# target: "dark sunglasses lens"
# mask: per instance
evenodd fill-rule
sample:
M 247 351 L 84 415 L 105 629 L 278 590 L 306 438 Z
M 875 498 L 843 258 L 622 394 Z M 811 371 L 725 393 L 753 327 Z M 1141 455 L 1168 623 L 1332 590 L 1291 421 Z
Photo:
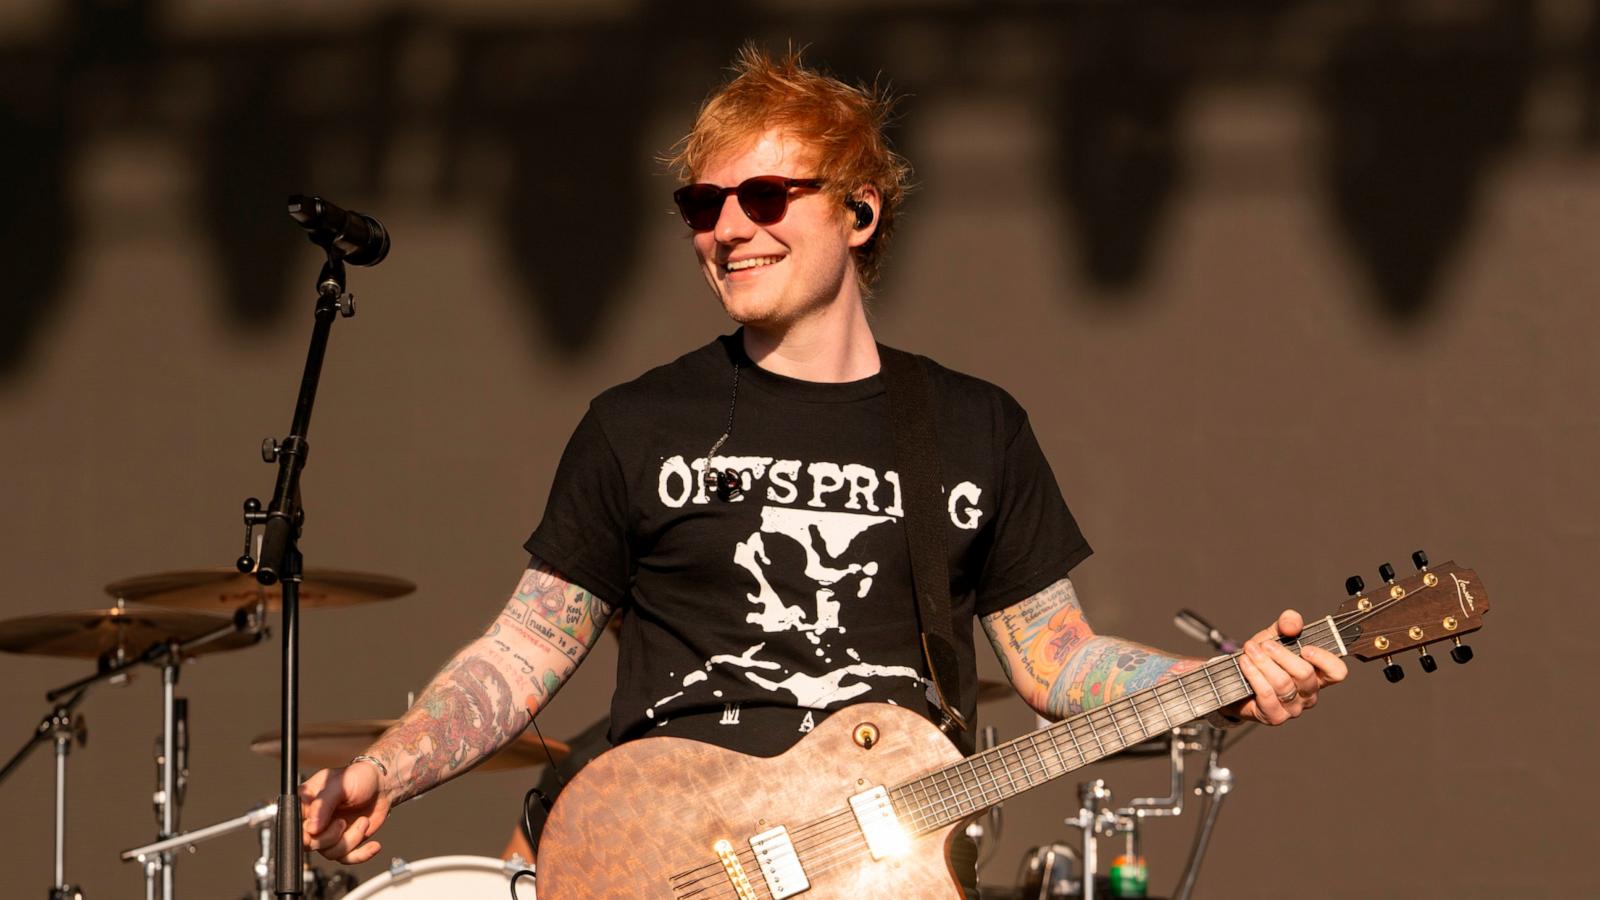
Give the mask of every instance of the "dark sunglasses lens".
M 758 177 L 744 181 L 737 187 L 737 195 L 740 205 L 748 217 L 757 225 L 771 225 L 781 220 L 785 215 L 788 199 L 788 187 L 782 179 Z
M 723 200 L 723 193 L 717 186 L 706 184 L 693 184 L 681 188 L 674 193 L 674 198 L 685 221 L 694 231 L 705 231 L 714 228 L 719 216 Z

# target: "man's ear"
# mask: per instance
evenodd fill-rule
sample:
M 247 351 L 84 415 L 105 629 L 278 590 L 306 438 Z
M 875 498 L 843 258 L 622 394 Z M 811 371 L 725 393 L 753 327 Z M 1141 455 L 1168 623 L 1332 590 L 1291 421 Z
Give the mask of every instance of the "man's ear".
M 853 248 L 862 246 L 869 242 L 877 230 L 881 199 L 876 188 L 869 185 L 861 188 L 852 196 L 845 199 L 845 205 L 853 217 L 851 221 L 852 227 L 848 242 L 849 246 Z

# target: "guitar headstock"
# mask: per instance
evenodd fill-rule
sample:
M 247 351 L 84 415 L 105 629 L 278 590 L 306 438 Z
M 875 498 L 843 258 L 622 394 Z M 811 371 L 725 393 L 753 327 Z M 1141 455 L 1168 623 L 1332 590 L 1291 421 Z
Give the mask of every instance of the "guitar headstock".
M 1348 580 L 1347 589 L 1352 593 L 1333 617 L 1348 653 L 1364 661 L 1386 659 L 1385 675 L 1393 682 L 1404 676 L 1391 658 L 1396 654 L 1443 641 L 1452 641 L 1451 658 L 1461 664 L 1472 658 L 1471 648 L 1461 643 L 1460 637 L 1482 628 L 1482 617 L 1489 609 L 1488 595 L 1476 573 L 1450 562 L 1428 567 L 1426 556 L 1419 551 L 1412 556 L 1420 571 L 1404 578 L 1396 578 L 1392 567 L 1386 564 L 1379 570 L 1385 582 L 1367 592 L 1358 576 Z M 1421 651 L 1424 670 L 1431 671 L 1437 666 L 1426 650 Z

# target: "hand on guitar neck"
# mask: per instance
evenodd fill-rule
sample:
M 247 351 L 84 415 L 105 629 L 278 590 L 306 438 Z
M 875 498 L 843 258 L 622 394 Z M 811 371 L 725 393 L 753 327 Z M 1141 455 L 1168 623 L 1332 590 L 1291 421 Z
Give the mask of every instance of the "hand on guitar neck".
M 1274 625 L 1257 632 L 1246 642 L 1238 658 L 1239 666 L 1254 693 L 1252 697 L 1220 710 L 1224 718 L 1255 721 L 1269 725 L 1281 725 L 1317 705 L 1321 688 L 1344 681 L 1348 674 L 1348 667 L 1338 656 L 1316 645 L 1302 645 L 1298 655 L 1287 647 L 1283 641 L 1300 638 L 1304 625 L 1301 615 L 1291 608 L 1280 614 Z

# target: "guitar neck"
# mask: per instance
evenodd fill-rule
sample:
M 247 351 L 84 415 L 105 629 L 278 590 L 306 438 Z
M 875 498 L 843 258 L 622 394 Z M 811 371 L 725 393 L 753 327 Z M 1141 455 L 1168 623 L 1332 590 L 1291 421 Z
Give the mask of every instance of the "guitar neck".
M 1001 745 L 891 789 L 891 798 L 901 818 L 916 834 L 933 830 L 966 818 L 1000 802 L 1243 699 L 1253 694 L 1234 654 L 1213 659 L 1194 670 Z M 1307 625 L 1299 639 L 1285 644 L 1297 653 L 1303 644 L 1315 645 L 1343 657 L 1348 653 L 1345 636 L 1328 617 Z

